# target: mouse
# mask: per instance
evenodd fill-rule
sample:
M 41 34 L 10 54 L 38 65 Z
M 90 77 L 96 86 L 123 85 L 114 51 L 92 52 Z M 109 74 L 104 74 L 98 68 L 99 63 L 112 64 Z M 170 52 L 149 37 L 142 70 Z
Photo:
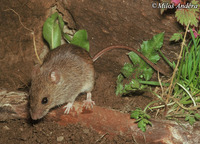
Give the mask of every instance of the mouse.
M 47 53 L 41 65 L 37 65 L 33 67 L 32 74 L 32 78 L 30 92 L 29 90 L 30 96 L 29 102 L 30 104 L 30 115 L 33 120 L 37 120 L 42 118 L 48 113 L 50 109 L 67 103 L 64 107 L 65 109 L 64 113 L 70 114 L 69 113 L 73 106 L 73 104 L 77 96 L 81 93 L 87 93 L 87 100 L 83 101 L 83 105 L 87 108 L 91 107 L 92 108 L 95 103 L 91 98 L 91 91 L 93 90 L 95 81 L 95 72 L 93 63 L 101 56 L 106 52 L 115 49 L 125 49 L 130 51 L 134 51 L 137 54 L 144 60 L 152 67 L 157 71 L 162 73 L 162 74 L 166 75 L 166 73 L 149 60 L 138 51 L 134 48 L 132 48 L 125 46 L 111 46 L 106 48 L 102 50 L 98 53 L 92 58 L 89 53 L 84 49 L 78 46 L 71 44 L 63 44 Z
M 48 113 L 51 108 L 67 103 L 64 107 L 65 109 L 64 113 L 68 114 L 73 105 L 76 98 L 80 93 L 87 92 L 87 100 L 84 101 L 84 105 L 87 106 L 96 104 L 91 100 L 91 92 L 94 86 L 94 70 L 93 61 L 91 57 L 87 51 L 77 46 L 70 44 L 64 44 L 50 51 L 46 56 L 43 61 L 42 65 L 37 65 L 33 68 L 32 75 L 32 79 L 30 91 L 30 115 L 33 120 L 41 119 L 43 117 Z

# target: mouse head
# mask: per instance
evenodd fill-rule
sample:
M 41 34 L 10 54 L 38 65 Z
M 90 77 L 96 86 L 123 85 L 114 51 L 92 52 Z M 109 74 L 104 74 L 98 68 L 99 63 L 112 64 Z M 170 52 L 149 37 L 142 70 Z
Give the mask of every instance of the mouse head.
M 49 110 L 59 104 L 57 99 L 57 95 L 59 95 L 59 90 L 58 88 L 61 83 L 61 75 L 59 71 L 55 69 L 51 70 L 44 69 L 43 67 L 35 66 L 32 73 L 32 80 L 30 92 L 30 112 L 32 119 L 36 120 L 41 118 L 47 114 Z

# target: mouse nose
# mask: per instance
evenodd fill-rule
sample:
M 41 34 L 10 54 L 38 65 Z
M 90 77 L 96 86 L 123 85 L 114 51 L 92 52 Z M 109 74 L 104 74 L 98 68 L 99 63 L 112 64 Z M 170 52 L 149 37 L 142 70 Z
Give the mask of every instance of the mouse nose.
M 31 111 L 33 110 L 30 110 L 30 114 L 32 119 L 35 120 L 37 120 L 41 118 L 41 116 L 37 113 Z
M 37 118 L 33 113 L 31 109 L 30 111 L 30 115 L 33 120 L 37 120 Z

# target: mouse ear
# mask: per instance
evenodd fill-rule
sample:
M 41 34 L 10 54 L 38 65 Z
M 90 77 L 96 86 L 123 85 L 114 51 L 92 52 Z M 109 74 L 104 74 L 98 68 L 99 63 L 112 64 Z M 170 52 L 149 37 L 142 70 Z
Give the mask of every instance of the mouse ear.
M 51 71 L 49 77 L 50 75 L 50 81 L 54 83 L 58 83 L 60 80 L 60 74 L 58 70 L 53 70 Z

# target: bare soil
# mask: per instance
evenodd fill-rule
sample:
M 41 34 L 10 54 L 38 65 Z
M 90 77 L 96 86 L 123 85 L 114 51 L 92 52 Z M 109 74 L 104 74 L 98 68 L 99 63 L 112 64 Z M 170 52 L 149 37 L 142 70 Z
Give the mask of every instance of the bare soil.
M 180 29 L 179 25 L 177 24 L 173 14 L 160 15 L 159 10 L 151 7 L 152 0 L 127 0 L 93 1 L 87 0 L 81 1 L 77 0 L 57 1 L 64 8 L 71 14 L 71 18 L 67 19 L 68 25 L 71 29 L 87 29 L 90 45 L 90 52 L 92 56 L 99 51 L 104 48 L 111 45 L 127 45 L 138 49 L 143 40 L 147 40 L 156 34 L 165 31 L 164 45 L 162 49 L 163 53 L 171 60 L 176 60 L 176 54 L 180 50 L 179 45 L 171 45 L 168 40 L 172 34 Z M 31 69 L 38 62 L 34 52 L 32 31 L 26 29 L 25 27 L 34 31 L 39 55 L 47 45 L 42 38 L 42 26 L 47 17 L 51 14 L 51 8 L 57 3 L 53 0 L 44 1 L 36 0 L 0 0 L 0 55 L 0 87 L 9 90 L 21 90 L 28 91 L 30 84 Z M 22 119 L 8 120 L 0 123 L 0 143 L 44 143 L 123 143 L 135 143 L 132 138 L 120 135 L 111 140 L 108 136 L 103 136 L 92 129 L 83 126 L 78 124 L 74 125 L 61 126 L 54 122 L 48 121 L 45 118 L 36 123 L 28 119 Z M 124 63 L 129 61 L 126 55 L 126 50 L 117 50 L 108 53 L 104 56 L 94 63 L 96 74 L 96 82 L 94 90 L 92 91 L 93 99 L 98 106 L 119 110 L 125 113 L 129 113 L 137 107 L 143 108 L 154 99 L 150 92 L 146 92 L 142 94 L 137 94 L 127 97 L 119 97 L 115 96 L 116 79 Z M 158 66 L 170 73 L 170 69 L 163 60 L 160 60 Z M 86 96 L 82 95 L 78 97 L 77 101 L 83 101 Z M 15 12 L 19 13 L 20 20 L 18 16 Z M 157 78 L 155 73 L 154 79 Z M 65 17 L 68 14 L 64 13 Z

